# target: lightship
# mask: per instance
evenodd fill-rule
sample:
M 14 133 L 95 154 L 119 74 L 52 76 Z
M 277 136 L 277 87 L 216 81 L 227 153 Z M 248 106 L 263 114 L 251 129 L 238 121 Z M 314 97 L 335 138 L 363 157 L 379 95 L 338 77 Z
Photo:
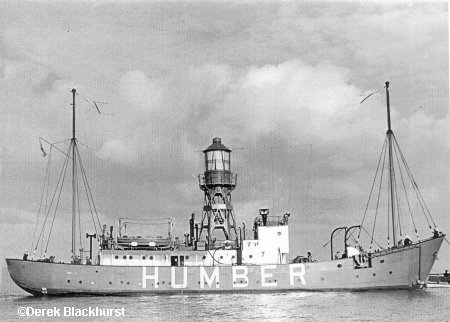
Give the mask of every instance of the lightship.
M 214 138 L 212 144 L 203 151 L 205 170 L 199 177 L 199 186 L 205 196 L 201 219 L 198 223 L 193 213 L 190 219 L 188 231 L 181 239 L 174 236 L 171 219 L 157 220 L 152 217 L 148 220 L 120 219 L 117 233 L 99 222 L 97 233 L 86 237 L 95 238 L 99 244 L 98 254 L 93 256 L 91 243 L 89 258 L 83 259 L 86 254 L 82 249 L 77 255 L 77 231 L 78 181 L 76 175 L 81 173 L 87 192 L 89 207 L 96 214 L 96 209 L 78 150 L 78 142 L 75 135 L 75 89 L 73 89 L 73 114 L 72 135 L 64 169 L 71 163 L 72 173 L 72 245 L 71 263 L 56 262 L 53 257 L 34 259 L 38 243 L 35 243 L 33 253 L 22 258 L 6 258 L 10 276 L 19 287 L 35 296 L 52 295 L 119 295 L 230 292 L 321 291 L 386 289 L 416 289 L 424 286 L 445 236 L 435 225 L 408 167 L 400 176 L 395 176 L 396 160 L 399 166 L 404 159 L 391 127 L 389 99 L 389 82 L 386 82 L 387 112 L 388 129 L 380 160 L 387 160 L 388 194 L 388 209 L 390 224 L 387 247 L 372 248 L 373 234 L 369 248 L 365 248 L 359 242 L 363 226 L 339 227 L 330 234 L 330 260 L 316 262 L 309 256 L 290 258 L 289 231 L 290 214 L 286 213 L 273 216 L 268 209 L 260 209 L 250 229 L 236 224 L 231 195 L 237 184 L 237 175 L 231 171 L 231 150 L 223 144 L 220 138 Z M 403 234 L 401 228 L 397 187 L 405 184 L 404 177 L 410 178 L 420 204 L 429 224 L 430 232 L 429 238 L 420 239 L 418 233 L 414 240 Z M 146 227 L 160 223 L 168 226 L 167 236 L 133 234 L 128 232 L 131 226 Z M 339 232 L 344 232 L 344 243 L 338 246 L 342 251 L 342 256 L 337 256 L 335 238 Z M 354 244 L 350 245 L 350 238 L 358 233 Z M 379 177 L 380 187 L 384 177 Z M 57 185 L 55 192 L 61 188 Z

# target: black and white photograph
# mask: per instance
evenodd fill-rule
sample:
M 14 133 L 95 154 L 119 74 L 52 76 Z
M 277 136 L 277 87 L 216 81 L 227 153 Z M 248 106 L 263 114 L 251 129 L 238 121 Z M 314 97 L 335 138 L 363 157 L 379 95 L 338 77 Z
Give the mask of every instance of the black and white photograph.
M 450 321 L 450 214 L 449 18 L 447 1 L 403 0 L 385 1 L 219 0 L 73 0 L 27 1 L 0 0 L 0 307 L 3 321 L 129 321 Z

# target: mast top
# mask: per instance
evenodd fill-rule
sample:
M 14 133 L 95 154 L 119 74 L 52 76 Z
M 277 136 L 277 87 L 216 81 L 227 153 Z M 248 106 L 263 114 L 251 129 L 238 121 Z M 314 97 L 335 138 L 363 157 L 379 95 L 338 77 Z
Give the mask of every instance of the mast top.
M 386 81 L 385 84 L 386 92 L 387 110 L 387 117 L 388 127 L 387 134 L 389 135 L 393 133 L 391 127 L 390 109 L 389 91 L 389 81 Z
M 73 140 L 76 144 L 75 127 L 75 100 L 76 90 L 74 87 L 71 91 L 73 95 L 72 96 L 73 101 L 72 104 L 73 108 L 72 119 L 72 142 Z

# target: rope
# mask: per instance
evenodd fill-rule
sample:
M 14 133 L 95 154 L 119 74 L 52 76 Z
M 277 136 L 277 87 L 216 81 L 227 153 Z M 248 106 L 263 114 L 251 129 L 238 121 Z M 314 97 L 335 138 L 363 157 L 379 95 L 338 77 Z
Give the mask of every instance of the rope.
M 36 239 L 37 228 L 40 216 L 44 198 L 46 187 L 48 188 L 49 176 L 51 160 L 52 152 L 52 148 L 50 148 L 48 161 L 47 162 L 46 172 L 45 174 L 44 185 L 43 185 L 41 197 L 39 206 L 38 213 L 34 229 L 34 231 L 31 245 L 30 250 L 32 250 L 34 245 L 35 237 Z M 33 259 L 33 254 L 32 257 Z
M 384 155 L 383 159 L 382 170 L 380 178 L 380 182 L 378 192 L 377 202 L 376 206 L 375 217 L 373 226 L 372 235 L 370 246 L 369 250 L 370 249 L 372 249 L 372 247 L 374 236 L 374 231 L 375 229 L 377 216 L 379 203 L 381 192 L 382 181 L 383 181 L 384 168 L 386 157 L 386 147 L 384 150 Z
M 98 214 L 95 204 L 92 194 L 92 192 L 89 185 L 83 163 L 80 156 L 78 149 L 76 149 L 79 160 L 80 168 L 82 172 L 83 182 L 84 180 L 85 186 L 86 188 L 87 186 L 86 192 L 89 205 L 91 212 L 92 217 L 94 216 L 93 215 L 90 203 L 91 202 L 92 202 L 92 206 L 94 210 L 97 220 L 99 228 L 100 230 L 101 226 L 101 225 Z M 97 229 L 95 225 L 95 221 L 93 218 L 94 223 L 94 227 L 97 233 Z M 89 198 L 91 200 L 90 201 L 89 203 Z
M 63 183 L 64 185 L 65 178 L 67 171 L 68 162 L 69 158 L 66 158 L 65 167 L 63 171 L 64 173 L 61 183 L 57 200 L 55 207 L 52 221 L 45 249 L 44 254 L 47 252 L 50 239 L 50 238 L 54 224 L 55 218 L 56 218 L 57 210 L 59 205 L 61 193 L 63 188 Z M 70 150 L 70 147 L 73 145 L 70 145 L 69 148 Z M 50 213 L 50 208 L 49 211 Z
M 368 208 L 371 198 L 376 180 L 380 165 L 382 156 L 383 156 L 383 152 L 385 149 L 387 139 L 386 137 L 381 151 L 381 152 L 374 178 L 372 184 L 372 185 L 367 203 L 365 209 L 364 213 L 360 226 L 363 227 L 363 225 L 367 212 Z M 361 229 L 358 234 L 357 240 L 359 240 L 361 231 Z
M 86 178 L 85 177 L 82 170 L 82 178 L 86 193 L 87 197 L 88 204 L 91 216 L 96 233 L 98 233 L 97 227 L 93 214 L 91 203 L 91 201 L 87 192 Z M 79 152 L 77 154 L 80 162 L 81 164 L 81 159 L 79 153 Z
M 81 211 L 80 198 L 79 191 L 78 172 L 76 165 L 75 168 L 75 175 L 74 173 L 76 180 L 76 193 L 78 209 L 78 219 L 79 233 L 80 245 L 80 249 L 84 249 L 82 243 L 82 236 L 81 231 L 82 233 L 81 220 Z M 76 163 L 76 154 L 73 156 L 75 161 Z M 77 150 L 77 147 L 75 143 L 75 150 Z
M 71 145 L 70 144 L 67 154 L 65 152 L 66 157 L 61 170 L 51 201 L 46 213 L 46 216 L 43 223 L 42 228 L 37 241 L 35 247 L 34 251 L 36 251 L 38 244 L 40 240 L 43 235 L 44 229 L 52 206 L 58 189 L 59 184 L 60 184 L 63 173 L 67 165 L 69 158 L 70 158 L 68 154 L 70 150 Z
M 436 225 L 422 196 L 409 167 L 394 135 L 394 140 L 397 146 L 400 153 L 401 158 L 406 170 L 412 184 L 418 200 L 420 206 L 429 226 L 430 230 L 432 230 L 432 228 L 429 220 L 428 217 L 429 216 L 435 228 L 437 226 Z

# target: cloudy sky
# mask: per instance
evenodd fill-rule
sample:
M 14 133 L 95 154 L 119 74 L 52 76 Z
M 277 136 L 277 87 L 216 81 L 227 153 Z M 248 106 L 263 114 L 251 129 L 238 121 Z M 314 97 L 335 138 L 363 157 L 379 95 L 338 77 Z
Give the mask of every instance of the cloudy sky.
M 390 80 L 393 129 L 430 210 L 440 230 L 450 231 L 448 220 L 450 185 L 448 162 L 450 151 L 448 10 L 446 2 L 288 2 L 253 1 L 244 3 L 238 2 L 127 1 L 25 2 L 3 1 L 0 5 L 0 189 L 1 257 L 19 254 L 30 246 L 48 158 L 42 158 L 38 137 L 54 142 L 70 138 L 71 88 L 77 88 L 78 140 L 102 222 L 111 225 L 120 217 L 157 218 L 174 217 L 179 236 L 187 232 L 188 215 L 194 211 L 200 218 L 203 199 L 196 176 L 203 171 L 201 150 L 209 145 L 213 137 L 221 137 L 224 144 L 232 148 L 232 170 L 238 174 L 238 184 L 233 196 L 237 222 L 249 225 L 260 207 L 269 207 L 275 215 L 291 211 L 292 256 L 310 250 L 320 259 L 327 258 L 329 250 L 322 247 L 334 227 L 361 223 L 386 130 L 384 81 Z M 69 197 L 55 221 L 55 239 L 49 244 L 57 255 L 70 252 L 70 239 L 65 231 L 70 220 Z M 450 246 L 444 243 L 437 269 L 450 268 Z M 381 229 L 387 226 L 387 208 L 380 214 Z M 423 226 L 420 237 L 430 236 L 424 221 L 417 220 Z M 376 237 L 381 244 L 386 245 L 386 235 Z M 61 156 L 55 152 L 52 164 L 56 165 Z M 82 221 L 84 229 L 89 230 L 89 218 Z M 410 222 L 404 218 L 406 233 L 410 232 Z M 102 114 L 97 113 L 93 101 L 97 101 Z M 362 105 L 358 102 L 375 91 Z

